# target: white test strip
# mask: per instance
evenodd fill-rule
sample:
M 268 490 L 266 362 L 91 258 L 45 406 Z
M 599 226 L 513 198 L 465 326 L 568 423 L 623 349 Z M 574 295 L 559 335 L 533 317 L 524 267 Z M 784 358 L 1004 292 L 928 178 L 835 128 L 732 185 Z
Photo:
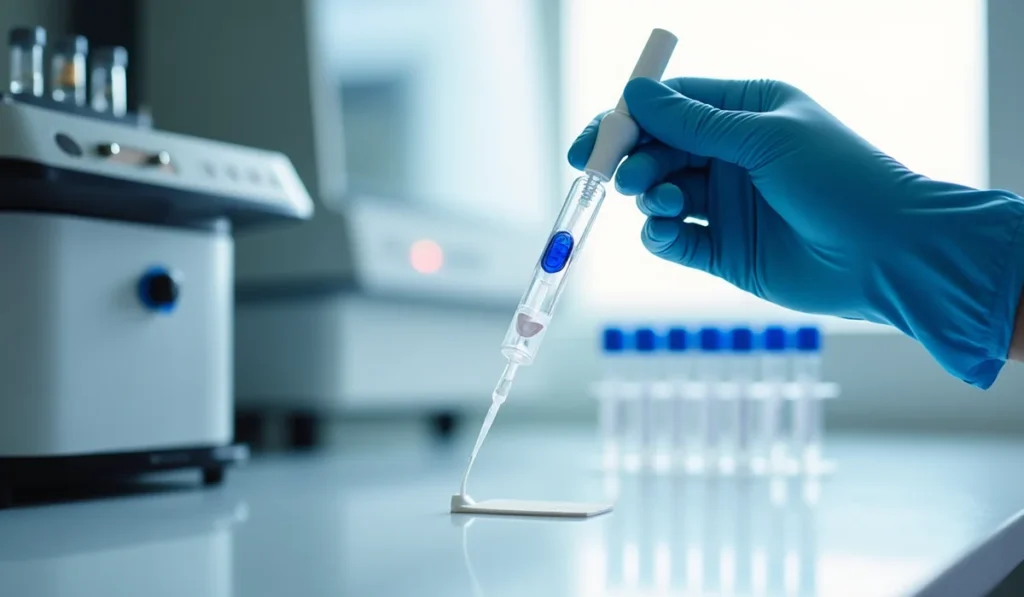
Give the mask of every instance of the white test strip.
M 610 512 L 614 507 L 610 504 L 506 499 L 493 499 L 475 503 L 470 497 L 459 494 L 454 494 L 451 499 L 451 513 L 526 516 L 562 518 L 589 518 Z

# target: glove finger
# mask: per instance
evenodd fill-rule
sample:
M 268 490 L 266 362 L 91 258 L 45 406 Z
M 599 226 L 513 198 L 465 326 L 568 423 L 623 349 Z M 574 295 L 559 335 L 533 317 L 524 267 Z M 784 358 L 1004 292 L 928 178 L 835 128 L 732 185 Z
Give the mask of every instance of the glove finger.
M 669 173 L 682 168 L 702 168 L 707 166 L 708 159 L 677 150 L 657 141 L 652 142 L 637 147 L 622 163 L 617 170 L 615 178 L 616 190 L 624 195 L 635 196 L 643 193 L 664 180 Z
M 707 220 L 708 206 L 706 173 L 695 170 L 689 170 L 673 174 L 667 182 L 655 186 L 636 198 L 636 205 L 641 212 L 650 217 L 678 218 L 683 219 L 691 216 Z
M 624 94 L 631 114 L 639 126 L 658 140 L 672 147 L 701 156 L 716 158 L 745 167 L 749 167 L 756 153 L 759 138 L 764 131 L 758 127 L 760 114 L 753 112 L 721 110 L 710 105 L 685 96 L 657 81 L 638 77 L 627 84 Z
M 687 169 L 669 175 L 668 182 L 680 189 L 685 200 L 682 211 L 678 216 L 682 218 L 695 217 L 707 221 L 709 212 L 708 173 L 702 170 Z
M 663 183 L 657 185 L 640 195 L 636 196 L 636 206 L 643 214 L 649 217 L 672 218 L 677 218 L 683 213 L 685 206 L 689 201 L 682 190 L 673 183 Z
M 616 190 L 623 195 L 636 196 L 650 189 L 655 185 L 663 181 L 667 174 L 686 165 L 688 161 L 688 155 L 675 149 L 658 142 L 651 142 L 636 149 L 625 159 L 616 171 L 615 184 Z
M 709 227 L 684 223 L 680 218 L 668 218 L 652 217 L 647 220 L 641 234 L 641 239 L 646 249 L 656 256 L 666 260 L 713 274 L 713 261 L 711 231 Z
M 571 166 L 578 170 L 583 170 L 593 150 L 597 135 L 599 125 L 607 111 L 594 118 L 583 130 L 571 145 L 568 151 L 568 160 Z
M 687 97 L 723 110 L 743 109 L 753 111 L 769 111 L 778 107 L 778 104 L 802 92 L 783 82 L 765 79 L 755 80 L 735 80 L 689 77 L 681 77 L 662 81 L 666 86 Z

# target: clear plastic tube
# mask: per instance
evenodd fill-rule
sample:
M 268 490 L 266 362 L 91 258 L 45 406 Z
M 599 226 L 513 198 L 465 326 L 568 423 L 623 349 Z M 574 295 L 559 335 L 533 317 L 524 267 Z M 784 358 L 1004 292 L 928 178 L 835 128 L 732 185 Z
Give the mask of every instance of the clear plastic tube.
M 669 355 L 668 381 L 670 385 L 670 411 L 666 416 L 671 428 L 671 447 L 670 468 L 682 471 L 686 469 L 688 454 L 688 439 L 691 435 L 690 426 L 692 422 L 689 412 L 688 389 L 691 382 L 691 360 L 687 358 L 688 344 L 688 334 L 684 328 L 677 327 L 669 330 L 667 336 Z
M 767 472 L 782 466 L 786 458 L 786 446 L 782 437 L 782 406 L 781 391 L 787 375 L 787 359 L 780 354 L 768 353 L 760 358 L 760 375 L 759 392 L 756 398 L 757 421 L 755 429 L 754 466 L 759 472 Z
M 696 364 L 697 391 L 694 397 L 700 404 L 697 409 L 696 434 L 699 439 L 701 453 L 701 467 L 704 471 L 712 472 L 717 468 L 721 451 L 721 402 L 724 367 L 723 338 L 720 329 L 704 327 L 699 331 L 700 349 Z
M 736 353 L 730 358 L 728 378 L 730 389 L 722 406 L 727 409 L 724 429 L 728 443 L 720 461 L 721 471 L 728 473 L 749 467 L 752 450 L 752 422 L 751 387 L 756 375 L 757 362 L 751 353 Z
M 793 359 L 794 389 L 797 390 L 792 397 L 792 421 L 791 438 L 793 466 L 796 470 L 811 473 L 817 472 L 821 465 L 822 442 L 821 434 L 823 425 L 820 414 L 821 406 L 818 391 L 821 362 L 820 354 L 821 336 L 818 328 L 808 326 L 799 328 L 794 332 L 794 344 L 796 351 Z
M 652 452 L 650 464 L 656 473 L 666 473 L 673 468 L 676 442 L 675 417 L 676 388 L 679 382 L 678 374 L 674 369 L 679 364 L 676 354 L 667 350 L 668 346 L 660 346 L 661 350 L 651 358 L 650 369 L 651 380 L 649 385 L 651 429 L 652 436 L 651 445 Z
M 823 413 L 823 401 L 817 393 L 817 386 L 821 379 L 820 374 L 821 358 L 816 352 L 809 354 L 802 354 L 794 358 L 794 370 L 796 381 L 800 387 L 800 391 L 794 402 L 794 426 L 793 433 L 795 454 L 800 454 L 804 469 L 811 473 L 820 468 L 822 461 L 822 447 L 824 426 Z
M 565 286 L 565 281 L 578 253 L 582 249 L 605 195 L 604 179 L 594 174 L 586 174 L 574 182 L 559 214 L 544 250 L 535 268 L 532 279 L 518 306 L 502 343 L 501 352 L 510 361 L 525 365 L 532 364 L 545 335 L 555 308 Z
M 602 452 L 602 467 L 607 471 L 615 471 L 621 467 L 623 434 L 623 402 L 622 398 L 623 370 L 623 361 L 625 345 L 623 330 L 611 327 L 604 330 L 602 340 L 602 370 L 604 374 L 600 380 L 596 389 L 596 396 L 599 403 L 598 412 L 599 433 Z

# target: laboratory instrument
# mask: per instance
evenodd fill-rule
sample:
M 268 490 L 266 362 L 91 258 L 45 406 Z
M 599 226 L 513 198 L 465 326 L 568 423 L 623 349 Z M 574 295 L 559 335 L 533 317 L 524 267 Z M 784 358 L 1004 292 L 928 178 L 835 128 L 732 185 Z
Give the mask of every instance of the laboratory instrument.
M 118 46 L 97 48 L 93 53 L 90 69 L 90 96 L 92 108 L 99 112 L 108 112 L 115 117 L 123 117 L 127 112 L 127 81 L 126 70 L 128 62 L 128 54 L 125 48 Z
M 73 103 L 79 106 L 84 106 L 86 102 L 86 63 L 88 52 L 88 41 L 85 37 L 74 35 L 59 40 L 54 44 L 51 60 L 51 96 L 55 101 Z
M 492 402 L 479 433 L 463 478 L 460 495 L 467 496 L 466 487 L 471 468 L 501 405 L 507 400 L 517 369 L 533 362 L 549 325 L 572 263 L 582 249 L 605 195 L 604 184 L 612 178 L 618 165 L 639 139 L 639 129 L 629 115 L 625 100 L 620 97 L 617 106 L 602 119 L 593 151 L 585 168 L 585 173 L 573 183 L 534 270 L 533 276 L 514 314 L 501 346 L 501 354 L 508 360 L 491 396 Z M 639 77 L 661 79 L 677 41 L 674 35 L 662 29 L 653 29 L 630 76 L 630 80 Z M 642 407 L 640 432 L 643 443 L 641 454 L 646 456 L 649 451 L 649 408 Z M 639 351 L 653 350 L 654 330 L 638 331 Z
M 312 203 L 289 160 L 279 153 L 206 140 L 140 126 L 128 115 L 114 123 L 112 117 L 51 99 L 9 94 L 0 102 L 0 201 L 0 275 L 18 282 L 0 293 L 0 420 L 0 506 L 10 502 L 12 492 L 33 484 L 65 485 L 80 480 L 179 468 L 202 468 L 205 483 L 220 483 L 226 466 L 246 458 L 246 447 L 233 443 L 231 363 L 233 232 L 311 216 Z M 234 181 L 218 174 L 230 167 L 261 173 L 265 182 Z
M 40 97 L 44 94 L 43 54 L 47 41 L 46 29 L 40 27 L 23 27 L 9 30 L 9 51 L 10 69 L 8 89 L 11 94 L 22 94 Z
M 838 385 L 820 380 L 821 333 L 814 325 L 794 328 L 772 325 L 759 330 L 746 326 L 642 326 L 631 328 L 613 324 L 601 332 L 601 375 L 592 390 L 597 400 L 601 470 L 632 473 L 734 475 L 800 475 L 810 477 L 831 473 L 835 466 L 823 458 L 825 401 L 839 396 Z
M 240 235 L 236 240 L 235 379 L 239 433 L 256 443 L 306 447 L 332 442 L 326 424 L 339 419 L 380 415 L 424 418 L 440 433 L 457 428 L 493 387 L 495 368 L 504 362 L 493 348 L 523 290 L 523 276 L 530 272 L 551 217 L 549 194 L 557 187 L 563 152 L 545 125 L 557 107 L 548 101 L 549 72 L 536 35 L 547 35 L 530 3 L 502 3 L 505 18 L 495 19 L 491 3 L 466 0 L 440 4 L 410 3 L 404 19 L 396 19 L 388 3 L 255 0 L 188 1 L 177 3 L 151 2 L 142 16 L 139 50 L 130 57 L 135 68 L 154 75 L 139 80 L 140 94 L 168 129 L 235 143 L 276 148 L 289 155 L 319 208 L 310 222 Z M 541 376 L 520 376 L 516 395 L 539 399 L 545 390 Z M 499 183 L 492 168 L 497 163 L 516 163 L 516 170 L 531 173 L 512 184 Z M 466 70 L 477 65 L 502 74 L 498 87 Z M 220 171 L 217 175 L 248 178 L 248 171 Z M 245 14 L 245 27 L 223 27 Z M 515 108 L 499 119 L 494 115 L 504 104 Z M 536 214 L 523 197 L 536 197 Z

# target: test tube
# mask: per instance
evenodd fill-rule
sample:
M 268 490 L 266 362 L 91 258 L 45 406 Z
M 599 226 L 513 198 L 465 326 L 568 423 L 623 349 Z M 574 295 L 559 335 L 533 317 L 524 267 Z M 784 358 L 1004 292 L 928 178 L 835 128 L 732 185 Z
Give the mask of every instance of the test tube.
M 721 330 L 713 327 L 703 327 L 699 332 L 700 361 L 697 373 L 701 389 L 701 423 L 700 427 L 703 453 L 703 469 L 709 472 L 715 471 L 720 453 L 720 421 L 719 406 L 722 377 L 722 360 L 723 340 Z
M 728 379 L 730 391 L 722 397 L 723 430 L 729 443 L 720 460 L 722 472 L 728 474 L 739 468 L 745 469 L 750 465 L 751 447 L 752 408 L 750 404 L 751 390 L 756 374 L 756 363 L 753 353 L 755 341 L 753 331 L 746 327 L 737 327 L 728 332 L 730 352 Z
M 821 354 L 821 336 L 818 328 L 809 326 L 796 329 L 795 340 L 794 376 L 801 389 L 793 404 L 793 425 L 792 432 L 794 455 L 801 458 L 803 470 L 809 473 L 815 473 L 820 470 L 822 463 L 823 401 L 817 392 L 820 380 Z
M 41 27 L 21 27 L 10 30 L 9 35 L 10 68 L 9 91 L 13 94 L 24 94 L 40 97 L 44 94 L 43 54 L 46 43 L 46 30 Z
M 110 113 L 116 117 L 123 117 L 127 112 L 127 91 L 126 70 L 128 59 L 128 54 L 125 48 L 118 46 L 97 48 L 93 53 L 90 80 L 91 107 L 98 112 Z
M 652 381 L 650 387 L 651 431 L 653 435 L 653 457 L 651 463 L 656 473 L 666 473 L 673 467 L 674 434 L 673 425 L 675 388 L 678 384 L 677 372 L 675 371 L 678 361 L 676 353 L 672 352 L 669 343 L 670 338 L 668 334 L 659 334 L 655 353 L 652 357 Z
M 685 470 L 687 459 L 690 454 L 688 442 L 693 438 L 690 410 L 689 389 L 691 381 L 690 360 L 686 357 L 689 346 L 687 330 L 681 327 L 672 327 L 667 334 L 667 349 L 671 355 L 672 369 L 671 375 L 672 391 L 670 402 L 671 406 L 672 452 L 672 467 L 678 470 Z
M 654 391 L 657 375 L 656 352 L 658 348 L 657 336 L 652 328 L 637 328 L 634 333 L 634 345 L 638 362 L 640 378 L 640 397 L 638 413 L 639 426 L 638 431 L 638 446 L 640 457 L 640 467 L 648 470 L 653 468 L 654 460 L 654 435 L 655 431 L 654 422 Z
M 621 448 L 623 419 L 622 414 L 623 358 L 625 347 L 625 336 L 620 328 L 609 327 L 603 331 L 602 338 L 603 373 L 597 397 L 599 401 L 599 424 L 602 448 L 602 465 L 605 470 L 614 471 L 621 467 Z
M 51 62 L 51 97 L 56 101 L 60 102 L 73 103 L 80 106 L 84 106 L 86 101 L 86 59 L 88 52 L 88 42 L 85 37 L 76 35 L 61 39 L 55 44 Z
M 753 463 L 756 471 L 766 473 L 782 471 L 786 464 L 787 455 L 786 444 L 783 440 L 782 409 L 782 389 L 789 379 L 788 356 L 788 337 L 785 328 L 778 326 L 767 326 L 761 334 L 762 354 L 760 372 L 760 387 L 763 391 L 756 406 L 758 413 L 757 419 L 755 459 Z

